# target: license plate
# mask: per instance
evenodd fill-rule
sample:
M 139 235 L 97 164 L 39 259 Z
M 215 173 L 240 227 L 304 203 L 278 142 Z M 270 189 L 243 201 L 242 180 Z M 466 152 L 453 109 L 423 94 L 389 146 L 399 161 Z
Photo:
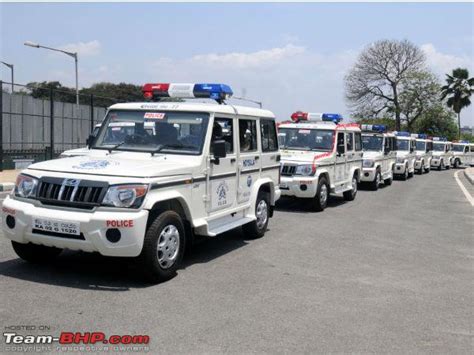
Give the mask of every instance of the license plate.
M 73 235 L 80 235 L 80 223 L 49 219 L 34 217 L 33 220 L 33 229 L 41 230 L 43 231 L 57 233 Z

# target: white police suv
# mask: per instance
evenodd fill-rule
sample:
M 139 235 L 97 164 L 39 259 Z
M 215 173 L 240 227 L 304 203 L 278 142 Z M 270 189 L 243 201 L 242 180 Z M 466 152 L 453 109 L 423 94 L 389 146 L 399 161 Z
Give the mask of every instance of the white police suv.
M 395 175 L 400 177 L 404 180 L 414 175 L 415 167 L 415 138 L 411 136 L 409 132 L 395 132 L 396 138 L 396 149 L 397 153 L 395 169 Z
M 451 149 L 452 143 L 448 141 L 445 137 L 433 137 L 433 154 L 431 162 L 431 167 L 436 168 L 439 170 L 446 169 L 450 169 L 451 167 L 453 154 Z
M 461 165 L 471 165 L 471 158 L 472 152 L 470 152 L 469 142 L 467 141 L 460 141 L 458 142 L 453 142 L 452 147 L 453 158 L 452 159 L 452 164 L 454 168 L 458 168 Z
M 415 152 L 416 156 L 415 163 L 415 171 L 420 174 L 427 173 L 430 171 L 431 165 L 433 145 L 432 140 L 428 138 L 427 134 L 412 134 L 412 137 L 415 137 Z
M 387 133 L 387 127 L 384 125 L 369 125 L 361 124 L 362 134 L 363 162 L 362 167 L 362 172 L 360 181 L 370 184 L 372 190 L 377 190 L 382 181 L 385 185 L 391 185 L 393 180 L 393 174 L 396 161 L 395 140 L 395 136 L 391 133 Z
M 361 132 L 358 124 L 339 124 L 342 119 L 340 114 L 316 113 L 307 113 L 298 111 L 291 116 L 293 123 L 286 123 L 279 125 L 279 137 L 281 152 L 281 179 L 280 188 L 283 196 L 291 196 L 310 200 L 314 210 L 321 211 L 326 207 L 330 193 L 343 193 L 345 200 L 353 200 L 356 195 L 362 167 L 362 153 Z
M 88 156 L 70 157 L 34 164 L 19 174 L 13 195 L 5 200 L 2 212 L 4 235 L 11 240 L 16 253 L 23 259 L 34 262 L 47 260 L 57 255 L 65 248 L 100 253 L 107 256 L 138 257 L 144 272 L 153 281 L 165 280 L 173 276 L 180 263 L 185 248 L 194 235 L 215 236 L 242 225 L 246 238 L 258 238 L 264 235 L 276 201 L 280 196 L 279 181 L 280 158 L 274 115 L 270 111 L 222 103 L 233 94 L 229 86 L 220 84 L 146 84 L 143 89 L 146 98 L 160 101 L 161 97 L 212 98 L 220 104 L 198 103 L 152 102 L 117 104 L 110 107 L 97 136 L 91 144 Z

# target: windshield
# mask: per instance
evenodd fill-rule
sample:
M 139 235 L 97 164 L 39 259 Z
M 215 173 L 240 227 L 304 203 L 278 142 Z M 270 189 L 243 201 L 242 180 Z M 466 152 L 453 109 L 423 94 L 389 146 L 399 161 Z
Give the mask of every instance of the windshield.
M 197 155 L 201 153 L 209 118 L 209 113 L 169 112 L 156 112 L 124 110 L 122 111 L 110 111 L 106 117 L 93 148 L 148 152 L 159 152 L 175 154 L 184 154 Z
M 382 149 L 383 137 L 372 135 L 363 135 L 362 138 L 362 142 L 363 150 L 366 151 L 381 151 Z
M 416 141 L 416 150 L 419 151 L 425 151 L 426 149 L 426 142 L 422 141 Z
M 464 147 L 466 146 L 462 145 L 454 145 L 452 146 L 453 151 L 458 152 L 464 152 Z
M 444 151 L 445 149 L 445 144 L 443 143 L 433 143 L 433 151 Z
M 405 140 L 397 139 L 396 142 L 397 146 L 397 150 L 402 151 L 408 151 L 409 149 L 409 140 Z
M 301 128 L 283 128 L 279 130 L 279 141 L 281 148 L 285 149 L 308 150 L 327 151 L 331 151 L 333 147 L 333 143 L 334 131 L 330 130 L 311 129 Z

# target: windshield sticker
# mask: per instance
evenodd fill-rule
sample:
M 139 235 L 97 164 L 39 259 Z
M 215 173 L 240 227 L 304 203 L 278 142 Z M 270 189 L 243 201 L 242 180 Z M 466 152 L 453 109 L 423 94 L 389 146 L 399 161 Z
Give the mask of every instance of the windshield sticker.
M 298 132 L 298 133 L 303 134 L 310 134 L 311 132 L 311 130 L 305 129 L 300 129 Z
M 81 162 L 77 165 L 72 166 L 72 168 L 76 169 L 93 170 L 104 169 L 110 165 L 114 165 L 115 166 L 120 164 L 117 162 L 112 162 L 105 160 L 90 160 L 88 161 Z
M 164 119 L 165 115 L 165 113 L 150 112 L 146 112 L 144 115 L 144 118 L 147 119 Z
M 135 126 L 135 122 L 111 122 L 109 125 L 109 127 L 130 127 Z

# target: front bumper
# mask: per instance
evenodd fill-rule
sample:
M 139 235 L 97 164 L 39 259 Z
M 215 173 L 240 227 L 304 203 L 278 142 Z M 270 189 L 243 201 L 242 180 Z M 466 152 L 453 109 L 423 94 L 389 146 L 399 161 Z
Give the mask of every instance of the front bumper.
M 64 249 L 79 250 L 90 252 L 98 252 L 103 255 L 108 256 L 133 257 L 138 256 L 142 249 L 148 216 L 148 210 L 134 211 L 89 211 L 61 210 L 57 207 L 53 208 L 42 206 L 37 206 L 33 204 L 8 197 L 4 202 L 2 210 L 2 227 L 4 234 L 7 238 L 20 243 L 31 243 Z M 80 231 L 83 239 L 71 239 L 67 237 L 41 234 L 33 232 L 33 217 L 80 223 Z M 107 229 L 116 227 L 121 231 L 121 239 L 114 243 L 107 240 L 106 235 Z M 15 217 L 15 226 L 11 228 L 7 226 L 6 219 L 8 215 Z M 127 227 L 117 227 L 116 223 L 121 224 Z M 124 221 L 128 223 L 119 223 Z
M 398 175 L 405 174 L 406 169 L 407 171 L 407 167 L 406 163 L 396 163 L 394 173 Z
M 280 183 L 280 188 L 282 196 L 292 196 L 300 198 L 312 198 L 316 195 L 318 182 L 318 177 L 310 176 L 294 176 L 288 177 L 282 176 Z
M 374 168 L 364 168 L 362 169 L 362 173 L 360 179 L 361 182 L 371 182 L 375 180 L 376 170 L 375 166 Z

